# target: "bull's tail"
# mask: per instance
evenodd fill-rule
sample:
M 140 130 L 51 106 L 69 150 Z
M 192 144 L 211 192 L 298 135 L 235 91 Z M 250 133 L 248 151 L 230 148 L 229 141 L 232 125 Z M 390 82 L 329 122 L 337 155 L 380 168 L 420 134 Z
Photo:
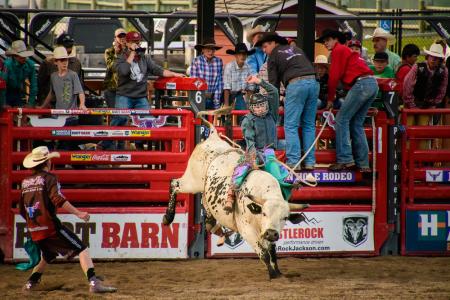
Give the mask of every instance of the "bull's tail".
M 232 109 L 232 107 L 230 106 L 225 106 L 223 107 L 215 110 L 205 111 L 201 111 L 197 113 L 196 117 L 200 118 L 211 130 L 212 132 L 215 131 L 215 126 L 211 123 L 205 118 L 202 116 L 207 115 L 226 115 L 230 113 Z

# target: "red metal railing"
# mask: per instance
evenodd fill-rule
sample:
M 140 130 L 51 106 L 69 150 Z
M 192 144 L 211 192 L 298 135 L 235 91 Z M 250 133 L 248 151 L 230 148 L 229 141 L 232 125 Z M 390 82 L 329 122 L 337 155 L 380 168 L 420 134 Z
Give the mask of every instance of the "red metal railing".
M 193 114 L 189 111 L 181 110 L 151 110 L 153 116 L 164 115 L 171 116 L 179 122 L 158 128 L 119 127 L 101 126 L 41 127 L 30 127 L 24 122 L 26 115 L 73 114 L 114 115 L 149 114 L 149 111 L 129 110 L 92 110 L 84 112 L 78 110 L 72 111 L 29 109 L 10 109 L 0 115 L 0 133 L 1 152 L 0 161 L 1 179 L 0 190 L 1 194 L 0 207 L 0 248 L 4 250 L 6 259 L 12 259 L 13 222 L 14 210 L 20 198 L 20 182 L 31 172 L 21 167 L 23 159 L 32 147 L 32 140 L 74 140 L 96 142 L 100 140 L 143 140 L 152 144 L 147 151 L 60 151 L 61 157 L 53 160 L 53 166 L 57 167 L 51 172 L 56 174 L 63 186 L 63 193 L 72 203 L 90 207 L 103 206 L 108 203 L 113 207 L 108 208 L 109 212 L 114 211 L 114 205 L 119 210 L 131 206 L 154 207 L 156 212 L 161 212 L 169 197 L 168 193 L 170 180 L 182 176 L 194 146 Z M 179 211 L 188 213 L 190 229 L 193 225 L 193 197 L 188 195 L 179 195 Z M 58 169 L 58 165 L 84 165 L 86 169 Z M 96 136 L 95 132 L 106 132 L 109 136 Z M 115 159 L 121 155 L 125 160 Z M 75 130 L 78 136 L 73 136 L 73 134 Z M 22 122 L 17 122 L 18 117 Z M 21 123 L 25 126 L 17 126 Z
M 450 161 L 450 149 L 431 149 L 427 145 L 426 149 L 419 149 L 424 140 L 441 139 L 450 139 L 450 125 L 407 125 L 408 116 L 424 115 L 444 117 L 450 115 L 450 109 L 403 109 L 401 116 L 401 122 L 405 129 L 402 139 L 401 192 L 401 254 L 406 255 L 450 255 L 449 246 L 445 247 L 448 223 L 436 218 L 436 224 L 430 223 L 431 228 L 436 225 L 436 232 L 421 232 L 421 226 L 425 225 L 418 219 L 422 213 L 426 218 L 432 214 L 438 215 L 441 210 L 445 215 L 450 209 L 450 181 L 446 182 L 444 175 L 440 181 L 433 178 L 427 178 L 427 175 L 450 173 L 450 167 L 440 166 L 436 164 L 448 165 Z M 439 250 L 439 239 L 437 233 L 441 230 L 446 231 L 445 238 L 441 241 L 443 248 Z

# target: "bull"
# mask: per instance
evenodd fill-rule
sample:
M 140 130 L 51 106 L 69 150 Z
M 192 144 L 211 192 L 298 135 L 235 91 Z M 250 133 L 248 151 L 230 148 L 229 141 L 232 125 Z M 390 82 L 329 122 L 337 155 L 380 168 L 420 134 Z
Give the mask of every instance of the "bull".
M 236 199 L 233 213 L 225 213 L 224 208 L 227 192 L 231 185 L 233 172 L 243 154 L 243 150 L 234 147 L 220 137 L 215 127 L 201 116 L 205 112 L 201 112 L 197 115 L 210 127 L 210 135 L 206 140 L 198 144 L 193 151 L 188 162 L 187 167 L 182 177 L 171 180 L 169 205 L 163 218 L 164 225 L 168 225 L 174 220 L 177 193 L 202 193 L 202 202 L 205 209 L 207 218 L 213 218 L 221 225 L 233 231 L 240 233 L 243 238 L 254 250 L 267 267 L 270 279 L 280 277 L 281 273 L 278 267 L 275 243 L 279 238 L 282 229 L 287 221 L 297 224 L 303 220 L 303 214 L 293 213 L 290 211 L 307 208 L 308 204 L 296 204 L 285 202 L 279 184 L 271 174 L 261 170 L 253 170 L 245 179 L 236 195 Z

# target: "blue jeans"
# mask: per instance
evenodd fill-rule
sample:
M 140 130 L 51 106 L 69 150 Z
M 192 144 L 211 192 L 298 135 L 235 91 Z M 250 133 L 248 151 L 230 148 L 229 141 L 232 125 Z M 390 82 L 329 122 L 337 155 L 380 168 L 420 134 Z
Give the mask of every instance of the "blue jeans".
M 138 98 L 132 98 L 120 95 L 116 95 L 115 102 L 115 109 L 150 109 L 148 101 L 146 97 Z M 124 126 L 128 120 L 128 116 L 113 116 L 110 125 L 113 126 Z M 111 149 L 116 147 L 112 147 L 113 141 L 103 141 L 101 146 L 105 149 Z M 121 150 L 124 149 L 124 141 L 118 141 L 117 149 Z M 136 141 L 136 144 L 142 144 L 142 141 Z
M 300 160 L 301 154 L 301 146 L 298 131 L 300 125 L 302 128 L 302 140 L 303 152 L 305 153 L 312 144 L 315 138 L 315 125 L 317 106 L 317 101 L 320 87 L 318 82 L 314 79 L 305 79 L 296 81 L 288 85 L 286 90 L 285 107 L 285 117 L 284 124 L 286 144 L 286 150 L 287 164 L 294 165 Z M 306 166 L 314 166 L 315 162 L 315 149 L 313 148 L 304 160 Z
M 336 149 L 337 163 L 341 163 L 345 164 L 354 163 L 359 167 L 369 167 L 368 152 L 368 145 L 363 125 L 368 111 L 378 92 L 378 85 L 375 78 L 370 77 L 359 80 L 353 86 L 348 93 L 336 117 Z M 352 153 L 352 147 L 354 152 Z
M 247 105 L 244 98 L 244 95 L 241 93 L 238 94 L 230 95 L 230 103 L 233 103 L 234 101 L 234 109 L 237 110 L 245 110 L 247 109 Z M 240 125 L 244 117 L 244 115 L 240 116 L 238 116 L 238 122 Z

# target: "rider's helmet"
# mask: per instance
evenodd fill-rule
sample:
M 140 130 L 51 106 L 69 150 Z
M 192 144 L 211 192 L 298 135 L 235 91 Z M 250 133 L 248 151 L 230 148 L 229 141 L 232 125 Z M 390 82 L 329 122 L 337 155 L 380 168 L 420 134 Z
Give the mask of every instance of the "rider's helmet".
M 259 93 L 257 93 L 250 96 L 249 105 L 249 109 L 253 115 L 260 117 L 264 117 L 267 113 L 269 110 L 269 106 L 267 97 Z

